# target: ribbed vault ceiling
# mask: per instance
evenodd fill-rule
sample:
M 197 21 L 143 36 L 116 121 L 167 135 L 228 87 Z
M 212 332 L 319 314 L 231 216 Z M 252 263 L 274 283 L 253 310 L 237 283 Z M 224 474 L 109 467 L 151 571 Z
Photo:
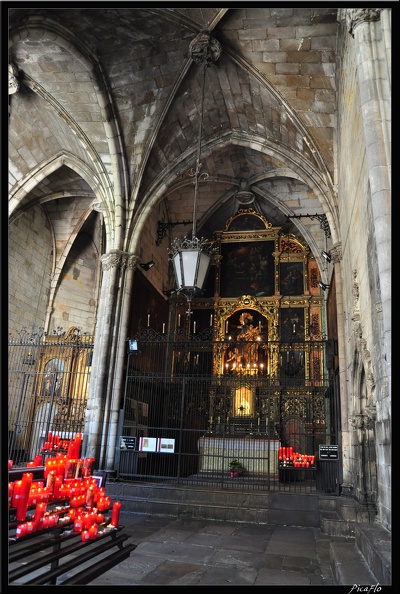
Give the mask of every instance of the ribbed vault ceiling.
M 10 96 L 10 209 L 14 217 L 32 201 L 46 202 L 79 196 L 83 214 L 91 203 L 101 201 L 107 225 L 116 225 L 115 217 L 120 215 L 122 227 L 134 234 L 135 225 L 149 206 L 165 200 L 171 222 L 192 219 L 193 181 L 187 173 L 195 164 L 200 107 L 201 85 L 200 67 L 191 61 L 188 46 L 197 33 L 206 27 L 223 46 L 219 61 L 207 69 L 202 142 L 202 168 L 210 177 L 200 184 L 199 227 L 205 235 L 223 227 L 225 221 L 243 205 L 234 194 L 244 190 L 254 193 L 253 206 L 274 225 L 296 230 L 324 250 L 325 235 L 318 221 L 305 218 L 287 221 L 287 216 L 311 213 L 327 214 L 333 235 L 337 216 L 334 201 L 335 50 L 338 25 L 335 8 L 154 8 L 127 8 L 116 3 L 109 8 L 10 9 L 10 61 L 18 67 L 19 91 Z M 129 236 L 123 245 L 111 245 L 107 248 L 128 249 Z M 177 236 L 191 229 L 175 227 Z

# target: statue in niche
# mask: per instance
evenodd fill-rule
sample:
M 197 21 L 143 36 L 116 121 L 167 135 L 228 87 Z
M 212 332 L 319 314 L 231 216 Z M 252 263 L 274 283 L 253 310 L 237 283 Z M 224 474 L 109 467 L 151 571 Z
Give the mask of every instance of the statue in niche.
M 243 341 L 242 352 L 244 366 L 252 368 L 258 365 L 258 345 L 256 341 L 261 339 L 258 328 L 253 326 L 253 316 L 246 312 L 240 315 L 241 329 L 238 338 L 239 341 Z
M 237 327 L 237 331 L 234 335 L 234 343 L 230 345 L 226 353 L 225 362 L 225 367 L 226 371 L 243 372 L 243 371 L 258 370 L 259 364 L 259 352 L 261 337 L 260 330 L 260 326 L 254 326 L 254 320 L 253 315 L 248 312 L 244 312 L 240 314 L 239 320 L 240 324 Z

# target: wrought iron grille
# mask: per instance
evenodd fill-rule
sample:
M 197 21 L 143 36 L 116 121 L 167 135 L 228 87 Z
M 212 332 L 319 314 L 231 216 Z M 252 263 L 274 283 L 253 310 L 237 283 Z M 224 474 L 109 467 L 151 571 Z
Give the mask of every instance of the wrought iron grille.
M 69 439 L 77 433 L 83 433 L 90 378 L 93 343 L 93 336 L 81 335 L 75 327 L 66 332 L 47 336 L 39 331 L 27 332 L 23 330 L 17 337 L 10 337 L 8 349 L 8 441 L 9 459 L 13 460 L 14 466 L 20 466 L 33 459 L 40 452 L 49 432 L 60 436 L 60 439 Z
M 137 349 L 127 354 L 126 383 L 121 412 L 115 467 L 118 479 L 128 481 L 150 481 L 225 487 L 312 492 L 320 490 L 334 493 L 338 491 L 338 464 L 329 463 L 321 473 L 317 465 L 298 469 L 282 468 L 278 459 L 279 447 L 291 447 L 298 453 L 317 456 L 319 444 L 337 443 L 339 405 L 336 386 L 330 381 L 326 368 L 326 342 L 270 343 L 263 345 L 265 365 L 256 368 L 215 366 L 215 361 L 223 361 L 221 354 L 227 354 L 228 344 L 214 340 L 210 332 L 176 340 L 148 329 L 134 338 Z M 93 339 L 75 331 L 51 337 L 23 334 L 9 341 L 9 456 L 16 466 L 23 465 L 39 453 L 49 431 L 65 440 L 84 429 L 90 378 Z M 238 461 L 241 471 L 231 472 L 230 462 Z M 242 343 L 238 347 L 249 351 L 257 345 Z
M 211 333 L 190 335 L 187 339 L 171 340 L 168 335 L 160 335 L 148 329 L 135 337 L 136 350 L 128 353 L 125 394 L 120 423 L 120 438 L 117 454 L 117 475 L 119 480 L 165 482 L 265 489 L 317 491 L 317 461 L 319 444 L 338 443 L 332 418 L 335 413 L 335 393 L 325 366 L 325 342 L 277 343 L 263 344 L 263 364 L 256 367 L 214 363 L 229 360 L 221 358 L 221 353 L 227 353 L 228 345 L 223 341 L 212 340 Z M 294 452 L 316 458 L 314 464 L 294 469 L 280 467 L 279 447 L 292 447 Z M 258 341 L 235 343 L 229 342 L 229 349 L 237 348 L 243 351 L 261 347 Z M 236 460 L 242 468 L 237 472 L 231 472 L 231 462 Z

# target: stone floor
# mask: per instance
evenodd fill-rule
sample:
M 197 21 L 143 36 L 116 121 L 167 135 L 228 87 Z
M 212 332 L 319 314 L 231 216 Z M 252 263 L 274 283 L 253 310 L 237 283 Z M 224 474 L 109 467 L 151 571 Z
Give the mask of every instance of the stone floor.
M 137 585 L 213 585 L 234 586 L 238 585 L 255 586 L 330 586 L 334 585 L 329 552 L 330 542 L 347 542 L 346 537 L 333 537 L 321 533 L 319 528 L 261 525 L 236 522 L 226 522 L 145 515 L 121 511 L 120 523 L 125 526 L 124 530 L 132 536 L 128 541 L 138 545 L 130 557 L 96 579 L 90 585 L 128 586 Z M 358 584 L 360 576 L 354 567 L 354 584 Z

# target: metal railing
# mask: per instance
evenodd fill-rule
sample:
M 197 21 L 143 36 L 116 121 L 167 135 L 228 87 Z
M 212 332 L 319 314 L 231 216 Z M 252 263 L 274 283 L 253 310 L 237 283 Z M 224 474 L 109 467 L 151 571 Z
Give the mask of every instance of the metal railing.
M 332 477 L 324 479 L 321 471 L 317 482 L 317 467 L 281 472 L 278 462 L 278 448 L 282 445 L 292 446 L 295 451 L 317 457 L 319 444 L 336 443 L 335 427 L 336 395 L 325 368 L 326 344 L 322 342 L 270 343 L 262 345 L 262 365 L 234 367 L 226 364 L 227 345 L 220 341 L 204 340 L 197 335 L 186 340 L 175 340 L 149 331 L 135 337 L 137 350 L 128 355 L 124 406 L 120 421 L 120 439 L 116 459 L 117 475 L 120 480 L 138 481 L 176 482 L 180 484 L 276 490 L 299 490 L 306 492 L 331 489 Z M 229 463 L 237 459 L 244 469 L 239 473 L 231 475 Z M 260 342 L 239 345 L 243 350 L 260 349 Z
M 8 451 L 9 459 L 13 460 L 14 466 L 22 465 L 31 460 L 40 452 L 49 432 L 59 435 L 61 439 L 70 439 L 77 433 L 82 433 L 84 428 L 91 367 L 91 355 L 93 347 L 93 338 L 76 332 L 63 333 L 59 335 L 47 336 L 41 333 L 32 333 L 22 332 L 15 338 L 10 337 L 8 348 Z

